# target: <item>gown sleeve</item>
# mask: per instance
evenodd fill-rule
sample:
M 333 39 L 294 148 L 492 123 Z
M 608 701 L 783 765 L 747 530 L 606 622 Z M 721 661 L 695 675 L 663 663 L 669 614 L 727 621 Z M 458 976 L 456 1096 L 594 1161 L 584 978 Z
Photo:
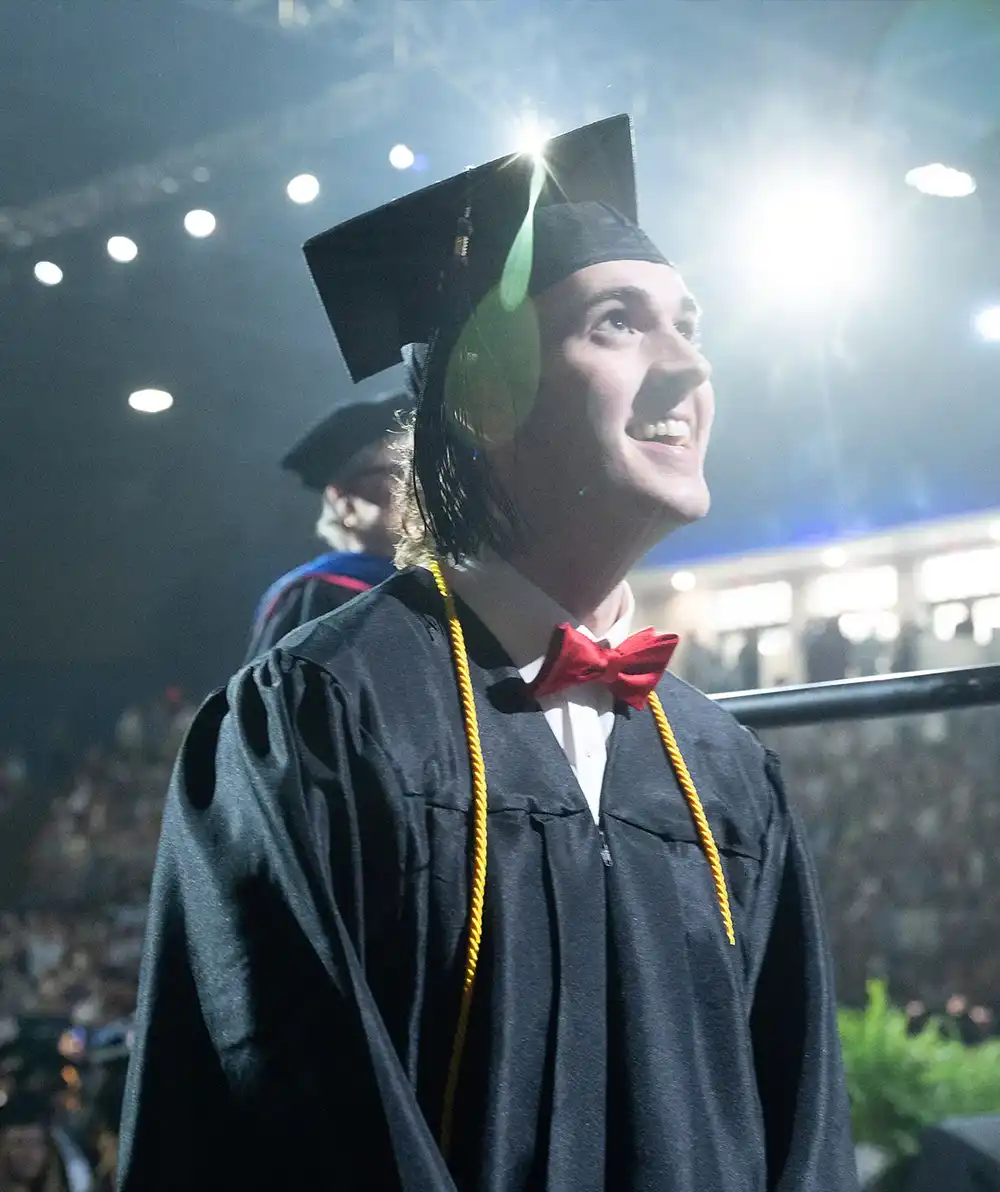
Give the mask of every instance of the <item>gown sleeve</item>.
M 253 626 L 244 662 L 249 663 L 277 645 L 284 637 L 299 627 L 342 606 L 357 595 L 357 591 L 324 579 L 308 578 L 291 585 L 280 594 L 272 607 L 264 612 Z
M 394 794 L 369 763 L 357 784 L 351 764 L 362 733 L 350 720 L 342 690 L 321 668 L 273 651 L 204 704 L 181 751 L 169 793 L 154 877 L 122 1131 L 119 1192 L 205 1192 L 321 1188 L 454 1192 L 453 1184 L 365 980 L 362 943 L 366 912 L 359 831 L 374 799 L 388 819 Z
M 776 1192 L 854 1192 L 859 1187 L 837 1022 L 837 1010 L 832 968 L 816 874 L 802 827 L 786 799 L 776 756 L 766 753 L 767 777 L 775 796 L 775 808 L 767 836 L 762 884 L 757 896 L 751 929 L 751 953 L 757 957 L 751 1023 L 755 1065 L 766 1133 L 768 1188 Z

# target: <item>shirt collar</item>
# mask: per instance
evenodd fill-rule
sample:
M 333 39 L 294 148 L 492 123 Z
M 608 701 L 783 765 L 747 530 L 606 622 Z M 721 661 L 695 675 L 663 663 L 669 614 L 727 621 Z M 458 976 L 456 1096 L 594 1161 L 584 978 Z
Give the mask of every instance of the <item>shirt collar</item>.
M 444 571 L 452 590 L 466 602 L 499 642 L 514 663 L 525 683 L 532 683 L 543 666 L 554 628 L 566 622 L 586 637 L 619 647 L 631 634 L 635 611 L 634 597 L 628 582 L 620 584 L 621 608 L 619 616 L 603 637 L 599 639 L 555 601 L 508 563 L 496 556 L 489 556 L 459 567 L 445 566 Z

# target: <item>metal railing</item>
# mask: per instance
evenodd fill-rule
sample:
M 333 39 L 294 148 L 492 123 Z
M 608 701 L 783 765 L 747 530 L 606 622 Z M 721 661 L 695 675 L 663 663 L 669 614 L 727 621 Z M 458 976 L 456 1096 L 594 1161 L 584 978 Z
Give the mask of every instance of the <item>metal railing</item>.
M 896 674 L 717 695 L 713 698 L 749 727 L 762 729 L 806 725 L 832 721 L 868 719 L 937 712 L 1000 704 L 1000 664 L 981 667 Z

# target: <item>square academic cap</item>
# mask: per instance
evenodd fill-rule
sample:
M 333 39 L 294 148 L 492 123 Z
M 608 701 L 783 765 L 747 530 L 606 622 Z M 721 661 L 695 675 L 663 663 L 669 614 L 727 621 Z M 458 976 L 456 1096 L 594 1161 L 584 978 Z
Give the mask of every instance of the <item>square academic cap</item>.
M 410 408 L 413 401 L 404 389 L 384 393 L 372 400 L 357 400 L 337 406 L 304 436 L 280 462 L 283 468 L 296 474 L 307 488 L 320 492 L 336 480 L 344 468 L 356 454 L 398 428 L 396 414 Z
M 528 212 L 535 158 L 520 154 L 494 161 L 404 197 L 316 236 L 305 245 L 306 259 L 350 373 L 356 382 L 396 364 L 404 344 L 429 342 L 441 316 L 438 295 L 441 274 L 453 252 L 459 222 L 470 208 L 470 267 L 480 296 L 500 279 L 507 256 Z M 628 115 L 619 115 L 549 140 L 543 152 L 546 172 L 536 209 L 564 203 L 602 205 L 603 219 L 634 227 L 637 216 L 631 124 Z M 578 240 L 589 232 L 585 219 L 575 233 Z

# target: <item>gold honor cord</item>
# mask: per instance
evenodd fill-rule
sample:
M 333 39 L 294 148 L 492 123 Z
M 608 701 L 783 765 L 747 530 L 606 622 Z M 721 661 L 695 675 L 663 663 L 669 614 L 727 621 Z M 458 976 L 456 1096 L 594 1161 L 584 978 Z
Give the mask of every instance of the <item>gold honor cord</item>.
M 447 1075 L 441 1125 L 441 1146 L 443 1155 L 448 1159 L 452 1141 L 455 1098 L 470 1016 L 482 936 L 487 863 L 487 783 L 465 640 L 453 597 L 438 561 L 432 560 L 427 564 L 445 605 L 450 645 L 458 685 L 471 772 L 473 801 L 473 858 L 468 937 L 460 1008 Z M 650 707 L 663 747 L 694 821 L 700 844 L 708 861 L 728 943 L 734 946 L 736 941 L 727 887 L 718 849 L 700 799 L 658 696 L 654 691 L 649 698 Z
M 474 697 L 464 636 L 453 598 L 438 563 L 435 559 L 428 565 L 446 607 L 449 637 L 461 702 L 473 788 L 473 835 L 474 839 L 469 924 L 461 1002 L 446 1082 L 441 1127 L 441 1147 L 446 1160 L 451 1150 L 454 1103 L 470 1014 L 482 935 L 487 859 L 487 786 Z

